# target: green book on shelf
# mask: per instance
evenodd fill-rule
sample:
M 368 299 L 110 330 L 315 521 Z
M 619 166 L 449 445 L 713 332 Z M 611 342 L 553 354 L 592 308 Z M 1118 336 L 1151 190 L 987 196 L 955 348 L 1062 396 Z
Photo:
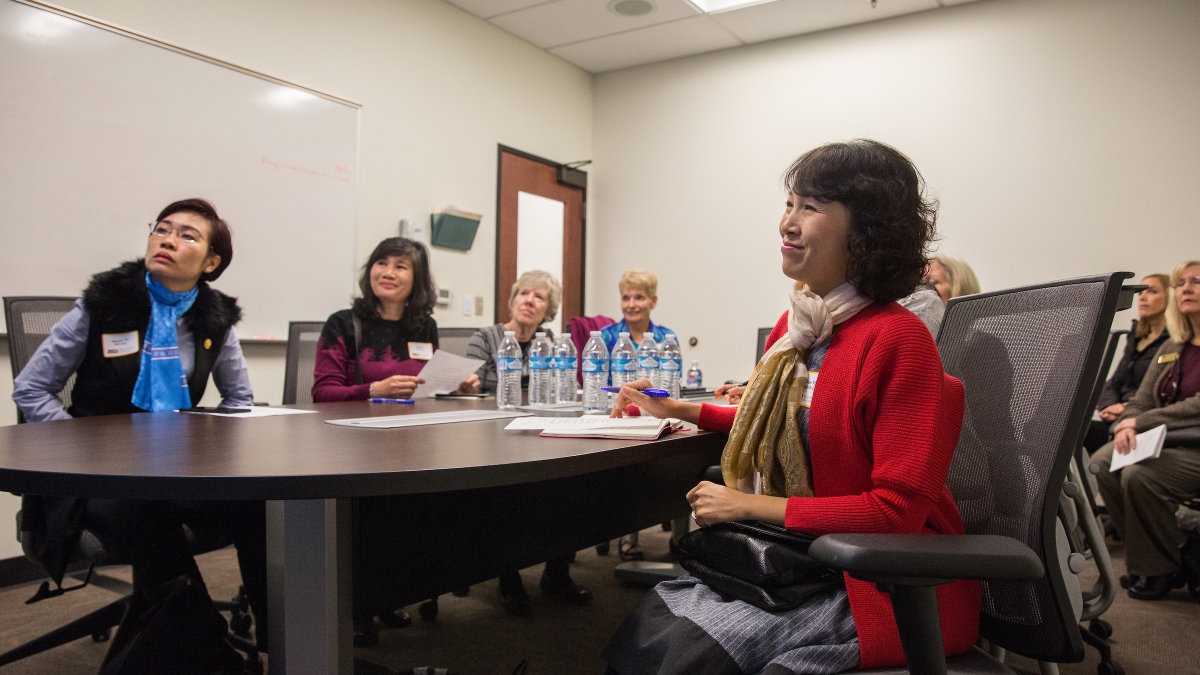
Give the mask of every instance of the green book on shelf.
M 448 209 L 441 213 L 435 213 L 431 215 L 431 245 L 436 246 L 461 250 L 471 250 L 482 215 Z

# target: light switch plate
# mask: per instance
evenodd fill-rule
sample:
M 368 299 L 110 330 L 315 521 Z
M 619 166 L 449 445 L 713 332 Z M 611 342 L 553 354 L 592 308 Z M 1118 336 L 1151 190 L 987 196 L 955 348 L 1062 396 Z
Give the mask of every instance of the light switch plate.
M 471 296 L 465 295 L 463 297 L 463 316 L 470 316 L 476 313 L 474 309 L 474 302 L 475 298 Z
M 483 316 L 483 303 L 484 301 L 482 296 L 475 296 L 475 309 L 474 314 L 477 316 Z

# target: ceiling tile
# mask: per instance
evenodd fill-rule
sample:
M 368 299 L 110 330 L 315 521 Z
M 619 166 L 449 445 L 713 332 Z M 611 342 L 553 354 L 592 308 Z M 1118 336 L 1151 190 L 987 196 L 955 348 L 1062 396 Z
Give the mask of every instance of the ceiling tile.
M 591 72 L 595 73 L 737 46 L 739 42 L 706 16 L 690 18 L 590 40 L 547 50 Z
M 956 5 L 965 4 L 978 1 L 979 0 L 939 0 L 939 4 L 946 6 L 951 6 Z
M 699 12 L 684 0 L 650 0 L 656 10 L 640 16 L 628 16 L 617 14 L 608 8 L 609 0 L 559 0 L 495 17 L 490 22 L 543 48 L 551 48 L 685 18 L 698 16 Z
M 711 17 L 745 43 L 758 42 L 870 21 L 937 8 L 938 0 L 878 0 L 875 7 L 871 7 L 871 0 L 777 0 L 771 2 L 715 14 Z
M 446 0 L 450 3 L 475 15 L 486 19 L 499 15 L 534 6 L 559 1 L 557 0 Z

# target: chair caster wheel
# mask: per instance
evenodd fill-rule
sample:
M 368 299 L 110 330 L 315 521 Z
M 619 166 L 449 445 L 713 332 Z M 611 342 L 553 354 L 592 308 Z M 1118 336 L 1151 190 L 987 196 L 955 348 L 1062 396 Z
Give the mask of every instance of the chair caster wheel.
M 413 622 L 411 617 L 402 607 L 398 609 L 387 611 L 378 615 L 379 620 L 388 628 L 399 629 L 408 627 Z
M 372 617 L 360 623 L 356 621 L 354 626 L 353 637 L 353 645 L 356 647 L 373 647 L 377 645 L 379 640 L 379 632 L 378 628 L 375 624 Z
M 611 548 L 611 542 L 605 542 L 594 547 L 597 555 L 601 556 L 605 556 L 609 555 Z
M 1089 623 L 1088 630 L 1093 634 L 1103 640 L 1107 640 L 1113 635 L 1112 626 L 1107 621 L 1100 619 L 1094 619 Z
M 1101 661 L 1097 667 L 1097 675 L 1125 675 L 1125 670 L 1119 663 L 1109 660 L 1111 661 Z
M 236 636 L 246 639 L 249 639 L 251 635 L 251 630 L 253 623 L 251 616 L 247 614 L 237 613 L 230 618 L 230 628 Z
M 94 643 L 101 643 L 106 642 L 110 639 L 111 633 L 111 628 L 106 628 L 92 633 L 91 638 Z
M 672 532 L 672 521 L 663 521 L 661 524 L 661 528 L 663 532 Z
M 432 622 L 436 619 L 439 610 L 437 597 L 424 602 L 418 607 L 418 611 L 422 619 L 427 622 Z

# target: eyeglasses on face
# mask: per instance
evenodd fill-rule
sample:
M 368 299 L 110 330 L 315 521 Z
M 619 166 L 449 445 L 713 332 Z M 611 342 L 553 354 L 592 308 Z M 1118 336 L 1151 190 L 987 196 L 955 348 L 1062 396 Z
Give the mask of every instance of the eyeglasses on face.
M 196 229 L 185 225 L 177 225 L 167 220 L 149 223 L 150 236 L 164 239 L 170 235 L 174 234 L 177 240 L 181 241 L 190 245 L 199 244 L 203 242 L 204 238 Z

